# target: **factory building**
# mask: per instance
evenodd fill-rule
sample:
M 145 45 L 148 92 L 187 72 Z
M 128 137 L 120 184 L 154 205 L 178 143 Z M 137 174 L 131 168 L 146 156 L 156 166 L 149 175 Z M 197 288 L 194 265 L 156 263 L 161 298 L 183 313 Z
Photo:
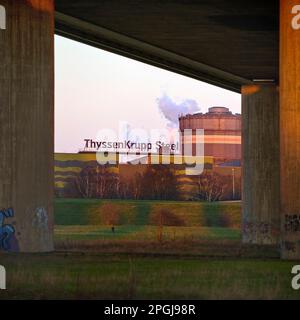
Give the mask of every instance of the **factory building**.
M 204 155 L 206 156 L 213 157 L 216 165 L 228 163 L 240 164 L 241 156 L 241 114 L 233 114 L 228 108 L 222 107 L 211 107 L 208 112 L 204 114 L 202 113 L 183 115 L 179 117 L 179 124 L 181 133 L 186 134 L 189 132 L 189 137 L 185 138 L 182 143 L 182 151 L 186 150 L 190 147 L 193 155 L 196 155 L 196 144 L 197 139 L 196 130 L 204 129 Z M 192 144 L 192 146 L 187 146 L 188 144 Z M 190 129 L 191 131 L 184 131 Z
M 127 184 L 138 174 L 142 174 L 149 165 L 158 164 L 167 164 L 173 171 L 177 177 L 180 188 L 180 200 L 186 200 L 197 199 L 199 176 L 195 176 L 186 174 L 186 166 L 192 159 L 198 163 L 202 162 L 204 171 L 214 172 L 223 177 L 231 177 L 227 186 L 230 190 L 224 199 L 240 199 L 241 162 L 241 116 L 238 114 L 232 114 L 228 108 L 222 107 L 211 107 L 208 113 L 188 114 L 179 118 L 180 130 L 183 134 L 186 129 L 190 129 L 192 134 L 182 142 L 181 154 L 170 154 L 170 150 L 161 150 L 157 153 L 153 154 L 147 153 L 138 153 L 128 162 L 124 160 L 123 156 L 129 156 L 125 153 L 115 152 L 103 152 L 101 159 L 101 163 L 106 164 L 106 170 L 115 175 L 116 181 L 121 184 Z M 97 161 L 96 152 L 84 150 L 76 154 L 55 154 L 55 192 L 57 196 L 62 197 L 70 196 L 70 183 L 74 182 L 76 178 L 84 168 L 97 166 Z M 202 142 L 204 142 L 204 157 L 197 157 L 195 145 L 197 142 L 196 129 L 204 129 L 204 140 L 202 137 Z M 191 144 L 191 148 L 194 153 L 190 156 L 182 153 L 185 149 L 187 144 Z

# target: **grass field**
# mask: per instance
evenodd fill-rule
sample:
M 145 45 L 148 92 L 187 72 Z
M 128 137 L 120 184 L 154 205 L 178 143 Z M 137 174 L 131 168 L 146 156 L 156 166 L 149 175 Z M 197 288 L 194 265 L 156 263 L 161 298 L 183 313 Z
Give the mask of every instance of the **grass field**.
M 291 289 L 291 269 L 296 262 L 280 261 L 278 246 L 265 246 L 245 245 L 241 244 L 241 204 L 237 202 L 216 203 L 184 202 L 86 200 L 60 199 L 55 202 L 55 244 L 56 252 L 51 254 L 0 254 L 0 263 L 7 268 L 7 291 L 0 291 L 0 299 L 224 299 L 300 299 L 300 293 Z M 184 226 L 164 226 L 162 230 L 163 237 L 158 241 L 159 227 L 152 223 L 152 216 L 161 206 L 181 217 L 184 222 Z M 121 219 L 113 234 L 110 225 L 104 225 L 101 214 L 101 207 L 108 202 L 120 207 Z
M 217 202 L 213 203 L 199 202 L 165 201 L 145 201 L 123 200 L 104 200 L 82 199 L 56 199 L 54 208 L 55 214 L 55 225 L 102 225 L 101 214 L 101 207 L 107 203 L 111 203 L 120 208 L 121 216 L 120 224 L 125 225 L 149 225 L 151 222 L 151 215 L 159 208 L 165 208 L 171 211 L 183 220 L 186 226 L 227 227 L 239 228 L 241 223 L 241 202 Z
M 125 225 L 115 227 L 115 231 L 113 234 L 109 226 L 79 225 L 81 226 L 55 226 L 55 236 L 57 240 L 62 239 L 66 239 L 66 237 L 71 240 L 103 240 L 107 239 L 114 240 L 121 240 L 125 239 L 130 240 L 155 241 L 158 227 L 154 226 L 147 226 Z M 239 240 L 241 234 L 239 229 L 215 227 L 179 227 L 165 226 L 163 229 L 163 239 L 167 241 L 184 240 L 188 239 L 195 240 L 204 240 L 217 239 Z
M 54 253 L 56 254 L 22 255 L 17 256 L 11 255 L 0 256 L 1 263 L 7 267 L 7 291 L 0 291 L 1 299 L 105 299 L 300 299 L 300 293 L 291 289 L 291 268 L 295 263 L 271 259 L 262 260 L 250 259 L 237 259 L 233 258 L 223 259 L 165 257 L 146 257 L 138 256 L 71 253 Z
M 81 252 L 154 255 L 165 255 L 209 257 L 260 257 L 279 258 L 278 248 L 273 246 L 262 247 L 258 246 L 246 246 L 241 244 L 241 202 L 220 202 L 216 203 L 194 202 L 159 201 L 139 201 L 105 200 L 59 199 L 55 203 L 55 244 L 56 250 L 66 252 Z M 184 222 L 184 226 L 165 226 L 161 229 L 152 223 L 152 216 L 160 208 L 165 208 L 179 216 Z M 112 232 L 110 225 L 102 225 L 101 210 L 103 204 L 112 203 L 120 208 L 121 216 L 120 225 L 115 226 L 115 232 Z M 162 237 L 158 236 L 161 231 Z
M 222 202 L 216 203 L 194 202 L 160 201 L 103 200 L 69 199 L 57 199 L 55 203 L 55 241 L 57 249 L 77 251 L 88 250 L 101 252 L 144 253 L 181 253 L 202 254 L 204 249 L 203 243 L 210 245 L 210 241 L 214 241 L 214 247 L 220 246 L 225 242 L 233 241 L 236 245 L 240 240 L 241 206 L 240 202 Z M 171 212 L 183 222 L 183 226 L 164 226 L 161 230 L 158 226 L 153 224 L 153 216 L 161 207 Z M 110 225 L 104 225 L 102 207 L 108 203 L 113 204 L 121 214 L 119 224 L 115 226 L 115 232 L 112 232 Z M 158 244 L 158 232 L 161 232 L 162 236 Z

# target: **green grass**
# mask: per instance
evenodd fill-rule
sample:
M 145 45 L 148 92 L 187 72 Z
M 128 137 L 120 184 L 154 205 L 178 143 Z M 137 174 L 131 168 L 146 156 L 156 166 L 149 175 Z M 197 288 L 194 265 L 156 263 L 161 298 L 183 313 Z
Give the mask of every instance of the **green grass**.
M 233 242 L 235 252 L 239 250 L 237 248 L 241 238 L 240 226 L 241 206 L 240 202 L 222 202 L 216 203 L 194 202 L 164 201 L 105 200 L 77 199 L 57 199 L 55 203 L 55 243 L 57 249 L 67 251 L 85 251 L 118 253 L 122 252 L 152 254 L 202 254 L 212 253 L 229 242 Z M 164 226 L 162 232 L 162 240 L 159 236 L 159 227 L 153 224 L 153 217 L 159 208 L 166 209 L 181 220 L 184 225 L 176 226 Z M 115 227 L 115 232 L 113 233 L 110 225 L 104 225 L 102 218 L 102 205 L 110 202 L 119 208 L 121 221 Z M 226 250 L 220 249 L 217 255 L 222 255 Z M 213 249 L 210 249 L 210 241 L 214 241 Z
M 58 199 L 55 203 L 55 244 L 57 252 L 52 254 L 0 254 L 0 264 L 5 266 L 7 271 L 7 291 L 0 291 L 0 299 L 300 299 L 300 293 L 291 289 L 291 269 L 295 262 L 280 261 L 277 246 L 265 246 L 242 245 L 240 228 L 241 218 L 241 204 L 237 202 L 214 203 L 157 201 L 91 200 Z M 162 239 L 158 237 L 159 227 L 152 225 L 151 214 L 162 207 L 177 215 L 185 222 L 183 226 L 163 226 Z M 113 234 L 110 226 L 104 226 L 101 217 L 101 206 L 109 201 L 119 206 L 122 215 L 120 223 Z
M 159 208 L 164 208 L 170 210 L 185 222 L 185 226 L 190 227 L 198 226 L 207 227 L 224 227 L 239 228 L 241 221 L 241 202 L 218 202 L 214 203 L 196 202 L 166 201 L 145 201 L 123 200 L 105 200 L 83 199 L 56 199 L 55 204 L 55 225 L 99 225 L 103 224 L 101 218 L 101 206 L 106 203 L 112 203 L 116 205 L 120 208 L 121 216 L 120 224 L 125 225 L 136 225 L 138 226 L 150 224 L 150 218 L 152 213 Z
M 291 262 L 276 260 L 237 259 L 233 258 L 225 259 L 197 259 L 162 257 L 144 257 L 120 255 L 78 254 L 58 254 L 30 255 L 0 255 L 0 262 L 7 268 L 7 291 L 0 291 L 0 299 L 123 299 L 300 299 L 300 292 L 291 289 L 291 269 L 295 262 Z
M 88 240 L 120 239 L 150 241 L 155 241 L 157 238 L 157 227 L 153 226 L 147 226 L 125 225 L 115 227 L 115 233 L 112 233 L 111 228 L 107 226 L 79 225 L 81 226 L 55 226 L 55 239 L 58 240 L 66 239 L 77 240 Z M 221 240 L 225 239 L 232 240 L 239 240 L 241 236 L 240 230 L 231 228 L 207 227 L 175 227 L 165 226 L 163 229 L 163 236 L 164 240 L 176 240 L 185 239 L 202 240 L 217 239 Z

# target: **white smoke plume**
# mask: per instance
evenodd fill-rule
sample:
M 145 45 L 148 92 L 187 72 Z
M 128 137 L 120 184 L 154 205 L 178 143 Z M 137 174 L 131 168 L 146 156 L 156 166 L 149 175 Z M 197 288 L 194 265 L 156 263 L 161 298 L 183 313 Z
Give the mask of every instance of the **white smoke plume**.
M 198 104 L 195 100 L 189 99 L 183 100 L 182 102 L 178 103 L 177 103 L 165 94 L 162 97 L 157 99 L 158 106 L 162 114 L 168 121 L 168 127 L 173 128 L 178 128 L 178 117 L 183 114 L 192 114 L 200 111 L 200 108 Z

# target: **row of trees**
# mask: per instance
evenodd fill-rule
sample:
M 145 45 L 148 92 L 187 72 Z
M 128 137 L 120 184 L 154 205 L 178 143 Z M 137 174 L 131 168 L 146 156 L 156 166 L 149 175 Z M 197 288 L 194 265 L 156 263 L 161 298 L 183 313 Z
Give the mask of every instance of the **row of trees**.
M 175 174 L 174 169 L 165 165 L 149 165 L 144 172 L 138 172 L 130 179 L 121 179 L 119 175 L 111 171 L 109 167 L 96 165 L 98 166 L 89 166 L 82 169 L 75 178 L 70 180 L 65 188 L 66 194 L 63 196 L 86 198 L 113 199 L 157 200 L 178 200 L 180 197 L 180 185 L 177 177 Z M 226 176 L 210 171 L 206 171 L 196 178 L 193 178 L 196 185 L 196 191 L 195 200 L 214 201 L 232 199 L 232 180 L 231 176 Z M 236 199 L 240 198 L 240 184 L 236 182 L 237 186 Z

